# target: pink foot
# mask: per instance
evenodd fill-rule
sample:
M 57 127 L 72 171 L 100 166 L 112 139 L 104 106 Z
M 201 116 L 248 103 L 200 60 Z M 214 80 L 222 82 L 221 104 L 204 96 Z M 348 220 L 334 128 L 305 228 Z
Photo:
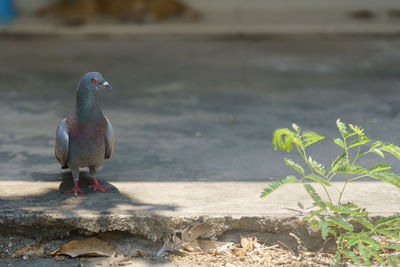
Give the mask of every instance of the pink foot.
M 97 179 L 96 177 L 92 178 L 94 179 L 94 185 L 88 187 L 91 189 L 95 189 L 93 190 L 96 191 L 98 190 L 104 192 L 107 190 L 111 190 L 112 189 L 108 187 L 104 187 L 99 184 Z
M 75 196 L 78 196 L 78 193 L 82 193 L 81 194 L 85 193 L 85 192 L 81 190 L 78 186 L 78 181 L 74 181 L 74 186 L 71 190 L 63 192 L 65 193 L 63 194 L 69 194 L 74 193 Z

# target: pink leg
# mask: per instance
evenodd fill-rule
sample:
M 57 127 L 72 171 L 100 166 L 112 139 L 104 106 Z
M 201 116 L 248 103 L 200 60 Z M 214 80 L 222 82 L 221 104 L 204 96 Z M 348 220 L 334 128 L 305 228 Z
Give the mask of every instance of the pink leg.
M 88 187 L 91 189 L 95 189 L 93 190 L 96 191 L 98 190 L 104 192 L 107 190 L 111 190 L 112 189 L 108 187 L 104 187 L 99 184 L 96 176 L 93 177 L 94 181 L 94 185 Z
M 78 186 L 78 180 L 74 180 L 74 186 L 71 190 L 63 192 L 65 193 L 63 194 L 69 194 L 74 193 L 75 196 L 78 196 L 78 193 L 82 193 L 81 194 L 85 193 L 85 192 L 81 190 Z

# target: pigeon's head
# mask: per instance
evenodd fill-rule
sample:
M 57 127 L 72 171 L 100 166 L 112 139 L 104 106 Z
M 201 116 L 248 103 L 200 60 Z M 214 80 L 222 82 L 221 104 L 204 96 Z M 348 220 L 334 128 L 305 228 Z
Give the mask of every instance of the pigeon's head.
M 92 95 L 96 95 L 101 91 L 104 89 L 112 89 L 111 85 L 109 84 L 99 72 L 91 72 L 84 74 L 81 79 L 78 86 L 78 90 L 82 93 Z

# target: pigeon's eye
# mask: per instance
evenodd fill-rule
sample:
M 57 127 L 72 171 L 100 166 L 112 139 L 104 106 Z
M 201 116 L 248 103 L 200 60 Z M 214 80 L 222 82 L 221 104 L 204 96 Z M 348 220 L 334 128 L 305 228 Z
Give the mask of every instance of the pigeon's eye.
M 91 81 L 93 84 L 97 82 L 98 81 L 94 78 L 92 78 Z

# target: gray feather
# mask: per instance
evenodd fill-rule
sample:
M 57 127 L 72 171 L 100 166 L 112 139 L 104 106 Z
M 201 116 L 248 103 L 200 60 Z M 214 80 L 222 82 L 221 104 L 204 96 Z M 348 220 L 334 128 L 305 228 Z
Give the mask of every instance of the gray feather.
M 106 118 L 107 122 L 107 127 L 105 135 L 105 159 L 110 159 L 113 153 L 114 147 L 114 141 L 115 139 L 111 123 L 110 122 L 106 116 L 103 116 Z
M 67 164 L 68 155 L 69 139 L 68 131 L 66 123 L 66 119 L 63 119 L 59 124 L 56 133 L 55 155 L 59 163 L 64 166 Z

